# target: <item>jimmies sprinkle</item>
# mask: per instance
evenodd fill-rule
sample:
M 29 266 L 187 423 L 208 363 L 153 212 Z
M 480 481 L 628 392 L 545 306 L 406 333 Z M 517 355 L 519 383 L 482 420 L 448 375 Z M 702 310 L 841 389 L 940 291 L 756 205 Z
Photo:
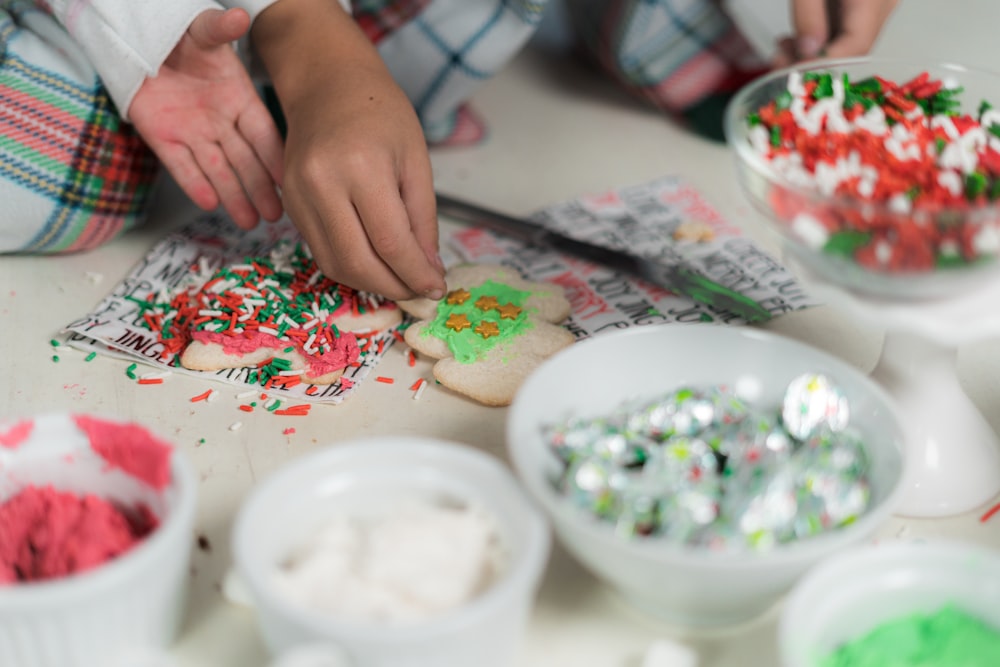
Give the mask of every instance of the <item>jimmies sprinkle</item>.
M 302 244 L 281 244 L 268 257 L 248 257 L 241 263 L 213 271 L 207 266 L 193 267 L 192 287 L 162 296 L 151 294 L 147 300 L 131 299 L 143 309 L 143 320 L 149 329 L 158 333 L 165 357 L 180 353 L 191 340 L 219 343 L 229 354 L 265 346 L 276 351 L 276 356 L 261 364 L 249 379 L 266 387 L 288 387 L 300 383 L 302 371 L 291 371 L 291 362 L 277 355 L 295 350 L 306 360 L 312 375 L 321 375 L 357 362 L 361 354 L 355 334 L 340 330 L 333 321 L 340 316 L 360 314 L 386 305 L 379 297 L 354 290 L 324 277 Z
M 990 204 L 1000 198 L 1000 112 L 984 101 L 973 114 L 960 111 L 961 88 L 947 81 L 932 79 L 927 72 L 901 84 L 878 76 L 856 81 L 828 72 L 791 73 L 786 90 L 748 117 L 750 145 L 769 162 L 771 169 L 791 187 L 772 189 L 770 199 L 777 218 L 791 225 L 795 235 L 809 246 L 846 257 L 868 268 L 885 272 L 924 271 L 973 263 L 1000 253 L 998 215 Z

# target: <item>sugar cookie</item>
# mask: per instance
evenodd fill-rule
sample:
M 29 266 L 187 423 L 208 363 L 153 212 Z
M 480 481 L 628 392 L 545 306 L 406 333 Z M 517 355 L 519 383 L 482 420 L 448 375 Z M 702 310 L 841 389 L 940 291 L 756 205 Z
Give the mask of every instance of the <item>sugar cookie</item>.
M 165 315 L 161 327 L 161 340 L 183 350 L 180 356 L 180 365 L 192 370 L 211 371 L 259 365 L 264 373 L 277 377 L 297 375 L 301 381 L 316 384 L 331 384 L 360 356 L 356 334 L 394 327 L 402 322 L 402 314 L 393 302 L 346 287 L 323 276 L 303 246 L 287 244 L 279 247 L 267 257 L 248 257 L 243 262 L 217 270 L 203 284 L 178 294 L 172 302 L 173 310 Z
M 501 265 L 465 264 L 450 269 L 445 276 L 449 292 L 438 302 L 422 298 L 398 302 L 401 310 L 419 319 L 405 331 L 405 341 L 416 351 L 438 359 L 433 368 L 434 377 L 443 385 L 486 405 L 495 406 L 509 405 L 522 381 L 546 358 L 573 343 L 574 336 L 558 324 L 570 314 L 570 304 L 559 285 L 527 281 L 514 271 Z

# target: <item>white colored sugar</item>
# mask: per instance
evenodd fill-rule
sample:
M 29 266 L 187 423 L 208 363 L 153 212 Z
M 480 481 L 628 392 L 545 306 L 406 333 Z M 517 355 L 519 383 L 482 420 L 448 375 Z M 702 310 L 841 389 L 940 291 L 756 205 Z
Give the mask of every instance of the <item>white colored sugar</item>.
M 293 601 L 302 607 L 343 620 L 367 622 L 410 622 L 422 620 L 461 606 L 484 592 L 502 573 L 505 556 L 493 516 L 477 508 L 435 502 L 429 499 L 415 499 L 373 517 L 343 512 L 332 515 L 313 533 L 310 541 L 298 548 L 277 572 L 278 586 Z

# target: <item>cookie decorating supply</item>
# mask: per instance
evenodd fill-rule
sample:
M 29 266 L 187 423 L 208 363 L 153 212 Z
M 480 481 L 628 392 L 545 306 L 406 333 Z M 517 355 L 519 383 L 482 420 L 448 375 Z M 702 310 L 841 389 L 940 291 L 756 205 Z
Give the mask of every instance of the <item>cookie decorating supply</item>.
M 1000 512 L 1000 503 L 997 503 L 983 514 L 980 518 L 980 522 L 985 523 L 990 519 L 998 512 Z
M 188 400 L 191 402 L 207 401 L 207 400 L 212 393 L 214 391 L 210 389 L 202 393 L 192 397 Z
M 855 82 L 831 72 L 790 73 L 786 90 L 747 117 L 750 144 L 789 185 L 770 192 L 771 205 L 802 242 L 880 272 L 927 271 L 971 264 L 999 254 L 1000 237 L 995 220 L 966 220 L 964 216 L 1000 198 L 1000 113 L 984 100 L 973 114 L 960 112 L 961 88 L 923 73 L 901 84 L 875 75 Z M 821 204 L 801 192 L 812 190 L 828 200 Z M 858 202 L 870 202 L 882 205 L 865 207 Z

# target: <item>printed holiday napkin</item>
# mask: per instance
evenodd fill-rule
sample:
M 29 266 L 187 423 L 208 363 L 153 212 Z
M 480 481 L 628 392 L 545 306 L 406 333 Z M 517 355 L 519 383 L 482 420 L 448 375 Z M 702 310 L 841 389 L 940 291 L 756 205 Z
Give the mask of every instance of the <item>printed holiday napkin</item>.
M 540 224 L 576 238 L 618 249 L 626 249 L 661 262 L 679 262 L 702 275 L 757 301 L 774 316 L 816 305 L 800 283 L 784 267 L 718 214 L 697 189 L 674 177 L 556 204 L 531 216 Z M 259 366 L 211 372 L 187 370 L 179 366 L 178 352 L 164 346 L 154 318 L 147 317 L 150 303 L 168 303 L 174 293 L 206 281 L 214 270 L 300 243 L 300 237 L 289 221 L 262 225 L 250 232 L 239 229 L 223 214 L 203 214 L 157 243 L 135 267 L 91 312 L 66 326 L 66 342 L 85 351 L 126 358 L 154 367 L 145 377 L 166 371 L 199 375 L 238 386 L 262 388 Z M 501 263 L 516 269 L 528 279 L 553 282 L 564 287 L 574 310 L 565 325 L 578 339 L 635 326 L 702 321 L 743 324 L 739 317 L 597 265 L 524 244 L 480 228 L 465 227 L 446 238 L 445 262 Z M 334 384 L 317 386 L 306 383 L 268 386 L 268 392 L 288 399 L 340 403 L 356 390 L 397 340 L 404 323 L 366 337 L 360 359 Z

